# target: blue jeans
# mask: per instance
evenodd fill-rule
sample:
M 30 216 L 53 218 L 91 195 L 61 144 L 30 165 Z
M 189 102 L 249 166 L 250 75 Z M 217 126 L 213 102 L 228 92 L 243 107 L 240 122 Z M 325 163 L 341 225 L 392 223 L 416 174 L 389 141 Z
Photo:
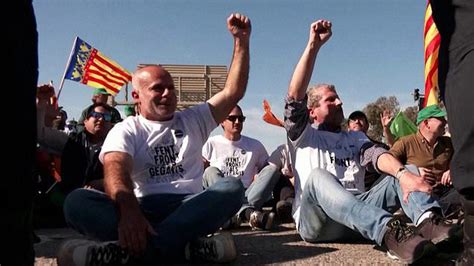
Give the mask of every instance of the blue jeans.
M 245 196 L 243 205 L 236 215 L 240 215 L 245 209 L 250 208 L 258 210 L 262 208 L 265 202 L 271 199 L 273 189 L 277 183 L 280 177 L 279 169 L 275 166 L 269 164 L 262 169 L 257 175 L 254 180 L 250 185 L 245 191 Z M 203 177 L 203 185 L 205 188 L 213 184 L 219 180 L 223 178 L 223 173 L 217 168 L 211 166 L 206 168 Z
M 148 249 L 152 248 L 155 253 L 163 254 L 171 258 L 183 257 L 185 245 L 191 240 L 213 233 L 239 209 L 242 204 L 244 189 L 242 183 L 234 178 L 224 178 L 199 194 L 158 194 L 145 196 L 138 199 L 142 211 L 158 235 L 150 235 Z M 84 235 L 104 241 L 118 240 L 118 223 L 119 219 L 115 204 L 108 195 L 99 191 L 86 189 L 77 189 L 67 196 L 64 206 L 65 221 L 74 229 Z
M 391 176 L 386 176 L 377 184 L 368 191 L 358 195 L 354 195 L 343 188 L 337 178 L 326 170 L 314 169 L 308 179 L 303 190 L 300 208 L 299 233 L 304 240 L 310 242 L 328 242 L 346 240 L 360 239 L 360 235 L 381 245 L 383 241 L 383 237 L 387 229 L 386 224 L 392 217 L 392 213 L 401 207 L 405 213 L 412 221 L 416 221 L 423 213 L 432 208 L 439 208 L 439 204 L 427 193 L 415 192 L 410 193 L 407 204 L 403 203 L 403 196 L 398 180 Z

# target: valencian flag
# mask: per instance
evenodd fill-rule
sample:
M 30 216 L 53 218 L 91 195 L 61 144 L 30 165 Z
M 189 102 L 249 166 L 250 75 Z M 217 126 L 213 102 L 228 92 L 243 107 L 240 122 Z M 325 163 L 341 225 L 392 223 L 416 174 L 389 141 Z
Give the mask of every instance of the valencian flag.
M 424 70 L 425 86 L 425 97 L 423 107 L 430 106 L 428 105 L 438 104 L 439 87 L 438 86 L 438 56 L 440 44 L 440 35 L 432 17 L 432 11 L 431 6 L 429 0 L 428 1 L 425 15 L 424 26 L 424 60 L 425 66 Z
M 70 61 L 67 67 L 64 78 L 82 83 L 95 88 L 104 88 L 113 95 L 116 95 L 120 90 L 123 85 L 128 83 L 131 79 L 130 73 L 114 61 L 104 56 L 103 54 L 93 47 L 79 38 L 76 37 L 72 53 L 71 54 Z

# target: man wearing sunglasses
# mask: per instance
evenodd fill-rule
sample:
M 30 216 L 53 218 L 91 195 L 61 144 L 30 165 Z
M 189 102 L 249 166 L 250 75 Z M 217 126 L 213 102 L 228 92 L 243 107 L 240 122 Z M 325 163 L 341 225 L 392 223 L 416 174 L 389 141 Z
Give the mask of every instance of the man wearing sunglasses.
M 203 147 L 202 154 L 206 169 L 204 175 L 203 186 L 206 188 L 211 186 L 224 177 L 231 176 L 240 180 L 243 184 L 246 190 L 244 204 L 234 217 L 227 223 L 225 227 L 236 227 L 240 225 L 240 221 L 247 221 L 253 229 L 263 229 L 270 230 L 273 222 L 274 213 L 263 213 L 261 209 L 263 205 L 271 196 L 274 187 L 278 180 L 279 176 L 277 168 L 271 164 L 267 166 L 268 154 L 265 148 L 261 142 L 255 139 L 242 135 L 243 124 L 245 120 L 241 107 L 237 105 L 221 124 L 224 131 L 223 135 L 220 135 L 209 138 Z
M 42 148 L 55 154 L 59 154 L 61 159 L 61 181 L 58 185 L 62 193 L 67 194 L 74 189 L 86 186 L 97 189 L 103 190 L 103 167 L 98 158 L 103 143 L 111 127 L 111 111 L 109 106 L 102 103 L 97 103 L 92 105 L 86 110 L 88 115 L 84 121 L 84 130 L 76 134 L 68 135 L 64 132 L 50 127 L 45 126 L 45 122 L 50 125 L 50 121 L 45 121 L 45 117 L 50 120 L 56 116 L 57 112 L 51 104 L 49 96 L 54 95 L 54 88 L 50 85 L 41 85 L 37 91 L 37 111 L 38 117 L 37 121 L 38 129 L 38 142 Z
M 72 192 L 65 200 L 65 218 L 73 228 L 86 235 L 106 242 L 69 242 L 64 245 L 58 257 L 58 264 L 70 265 L 77 262 L 73 259 L 80 257 L 89 259 L 86 263 L 104 260 L 113 265 L 123 264 L 135 259 L 134 264 L 155 265 L 166 259 L 178 262 L 183 259 L 225 262 L 235 259 L 236 255 L 235 245 L 231 234 L 227 233 L 206 237 L 215 232 L 241 207 L 244 190 L 241 182 L 231 177 L 225 178 L 203 191 L 202 183 L 203 167 L 201 156 L 202 146 L 210 134 L 228 115 L 231 110 L 244 95 L 247 85 L 249 70 L 249 49 L 251 28 L 250 19 L 240 14 L 231 14 L 227 20 L 227 27 L 233 38 L 234 50 L 229 72 L 224 89 L 202 104 L 177 112 L 177 95 L 172 76 L 160 65 L 149 65 L 135 71 L 132 77 L 132 96 L 140 111 L 139 115 L 128 118 L 114 126 L 105 140 L 99 159 L 104 163 L 105 194 L 91 190 L 79 189 Z

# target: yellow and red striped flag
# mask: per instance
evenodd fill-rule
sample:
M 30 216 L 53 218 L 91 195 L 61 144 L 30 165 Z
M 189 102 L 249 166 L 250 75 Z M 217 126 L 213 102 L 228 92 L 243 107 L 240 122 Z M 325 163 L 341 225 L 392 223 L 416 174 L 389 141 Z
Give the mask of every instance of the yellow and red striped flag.
M 425 87 L 425 97 L 423 107 L 430 106 L 428 105 L 438 104 L 439 87 L 438 86 L 438 56 L 440 44 L 440 35 L 438 30 L 434 22 L 432 15 L 432 11 L 431 6 L 429 0 L 428 1 L 425 15 L 424 24 L 424 61 L 425 65 L 424 69 Z
M 79 82 L 95 88 L 103 88 L 113 95 L 116 95 L 120 90 L 122 86 L 128 83 L 131 79 L 131 74 L 117 63 L 104 56 L 103 54 L 93 47 L 79 38 L 77 36 L 76 38 L 72 54 L 64 78 Z

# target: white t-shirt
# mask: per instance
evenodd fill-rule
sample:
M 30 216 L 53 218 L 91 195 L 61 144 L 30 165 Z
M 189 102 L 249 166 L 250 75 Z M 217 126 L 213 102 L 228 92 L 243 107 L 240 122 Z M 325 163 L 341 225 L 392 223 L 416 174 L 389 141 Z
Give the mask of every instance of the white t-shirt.
M 247 188 L 252 183 L 254 175 L 258 173 L 267 163 L 268 154 L 262 143 L 257 140 L 242 135 L 239 141 L 230 141 L 221 135 L 210 137 L 201 150 L 203 158 L 210 162 L 210 166 L 213 166 L 221 170 L 224 176 L 232 176 L 240 178 L 245 188 Z
M 286 144 L 282 144 L 275 149 L 270 156 L 268 160 L 268 163 L 270 163 L 274 165 L 279 168 L 282 174 L 289 177 L 292 177 L 293 175 L 290 162 L 288 150 L 288 145 Z
M 364 133 L 354 131 L 334 133 L 315 129 L 308 123 L 306 127 L 298 139 L 294 141 L 289 140 L 290 155 L 294 163 L 295 185 L 296 196 L 293 208 L 296 212 L 292 215 L 298 225 L 299 219 L 299 215 L 302 193 L 304 187 L 312 170 L 318 168 L 326 170 L 337 177 L 346 190 L 356 193 L 361 193 L 365 191 L 364 184 L 365 169 L 360 164 L 360 151 L 363 144 L 370 141 Z
M 131 175 L 134 186 L 134 192 L 137 197 L 160 193 L 191 194 L 202 192 L 202 182 L 203 166 L 201 154 L 202 147 L 211 132 L 217 125 L 207 103 L 175 113 L 172 120 L 161 122 L 148 120 L 141 116 L 132 116 L 115 125 L 109 133 L 103 145 L 99 158 L 102 163 L 106 152 L 118 151 L 130 154 L 133 159 L 133 167 Z

